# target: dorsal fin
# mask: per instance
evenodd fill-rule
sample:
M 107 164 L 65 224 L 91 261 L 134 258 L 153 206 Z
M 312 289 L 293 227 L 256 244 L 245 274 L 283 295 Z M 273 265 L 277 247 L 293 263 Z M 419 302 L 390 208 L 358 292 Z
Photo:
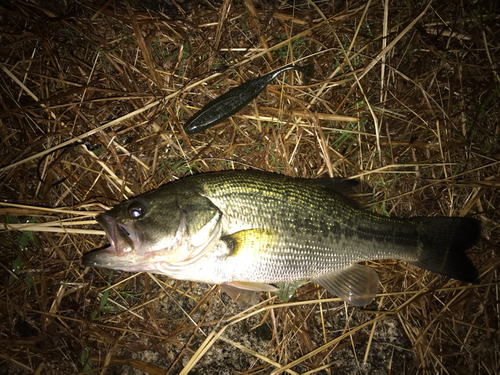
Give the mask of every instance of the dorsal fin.
M 328 177 L 308 180 L 312 184 L 320 185 L 328 191 L 341 196 L 352 206 L 359 209 L 366 208 L 370 200 L 367 194 L 362 193 L 360 180 L 337 177 L 332 178 Z

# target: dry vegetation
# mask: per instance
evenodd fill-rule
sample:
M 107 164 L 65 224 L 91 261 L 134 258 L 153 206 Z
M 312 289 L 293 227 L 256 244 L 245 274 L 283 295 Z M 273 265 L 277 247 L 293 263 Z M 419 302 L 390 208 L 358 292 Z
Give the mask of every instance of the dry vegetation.
M 10 1 L 0 3 L 0 187 L 2 231 L 0 235 L 0 372 L 50 374 L 100 373 L 199 374 L 315 373 L 500 374 L 499 240 L 500 236 L 500 145 L 499 14 L 496 2 L 339 1 L 223 1 L 172 2 L 171 6 L 115 1 Z M 163 276 L 84 268 L 80 262 L 82 255 L 107 243 L 93 216 L 121 201 L 192 173 L 251 168 L 304 177 L 341 176 L 360 178 L 374 193 L 374 211 L 399 216 L 473 216 L 483 223 L 482 241 L 469 252 L 481 273 L 479 285 L 467 285 L 396 261 L 372 262 L 381 278 L 379 297 L 364 309 L 349 307 L 309 282 L 286 304 L 267 294 L 259 308 L 242 313 L 217 286 L 179 282 Z M 295 71 L 286 72 L 245 109 L 222 124 L 189 138 L 183 133 L 182 124 L 201 106 L 242 82 L 288 64 L 314 63 L 316 73 L 307 87 Z

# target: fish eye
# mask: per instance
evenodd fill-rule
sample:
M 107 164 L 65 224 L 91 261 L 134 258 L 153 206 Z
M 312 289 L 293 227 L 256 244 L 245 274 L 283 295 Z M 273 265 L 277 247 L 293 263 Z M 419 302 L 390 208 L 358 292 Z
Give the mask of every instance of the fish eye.
M 145 213 L 145 208 L 141 206 L 138 205 L 134 205 L 130 207 L 128 212 L 129 212 L 130 217 L 134 218 L 138 218 L 142 217 Z

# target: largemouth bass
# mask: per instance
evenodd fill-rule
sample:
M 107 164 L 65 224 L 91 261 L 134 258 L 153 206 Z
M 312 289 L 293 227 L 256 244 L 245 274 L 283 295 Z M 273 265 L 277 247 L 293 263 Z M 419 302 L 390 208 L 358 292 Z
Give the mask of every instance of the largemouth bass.
M 98 216 L 97 220 L 106 231 L 111 247 L 86 254 L 83 260 L 84 265 L 137 272 L 141 271 L 164 274 L 176 279 L 218 284 L 233 297 L 239 297 L 244 304 L 255 302 L 256 291 L 276 291 L 274 284 L 310 280 L 324 287 L 331 293 L 356 306 L 366 305 L 374 299 L 378 285 L 378 275 L 372 268 L 357 263 L 370 260 L 399 259 L 440 274 L 467 282 L 475 282 L 479 276 L 477 270 L 465 253 L 477 240 L 480 234 L 480 222 L 471 218 L 428 217 L 398 218 L 383 216 L 364 210 L 354 197 L 356 182 L 344 179 L 303 179 L 256 171 L 233 171 L 195 175 L 169 184 L 156 190 L 125 202 Z
M 303 72 L 305 81 L 311 78 L 314 66 L 310 64 L 304 67 L 294 66 L 287 66 L 276 70 L 265 75 L 248 81 L 230 90 L 214 100 L 210 102 L 201 109 L 186 122 L 183 127 L 186 134 L 195 134 L 203 131 L 225 120 L 238 112 L 242 109 L 260 94 L 269 83 L 285 71 L 292 70 L 297 70 Z

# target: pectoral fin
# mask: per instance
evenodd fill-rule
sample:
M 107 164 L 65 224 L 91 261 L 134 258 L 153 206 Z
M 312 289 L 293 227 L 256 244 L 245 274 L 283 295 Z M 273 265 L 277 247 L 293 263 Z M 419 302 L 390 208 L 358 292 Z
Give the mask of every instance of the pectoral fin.
M 237 303 L 240 308 L 245 309 L 249 308 L 259 303 L 259 295 L 261 291 L 275 291 L 278 289 L 270 285 L 262 283 L 242 282 L 233 282 L 221 284 L 221 289 L 225 292 Z
M 370 267 L 357 264 L 354 264 L 347 268 L 316 279 L 311 280 L 326 289 L 331 293 L 354 306 L 365 306 L 374 300 L 378 287 L 378 274 Z
M 255 229 L 243 230 L 232 234 L 223 238 L 225 240 L 231 241 L 232 243 L 233 250 L 230 256 L 249 256 L 248 261 L 252 261 L 253 257 L 258 257 L 263 252 L 270 251 L 268 245 L 276 241 L 277 234 L 270 230 L 257 228 Z

